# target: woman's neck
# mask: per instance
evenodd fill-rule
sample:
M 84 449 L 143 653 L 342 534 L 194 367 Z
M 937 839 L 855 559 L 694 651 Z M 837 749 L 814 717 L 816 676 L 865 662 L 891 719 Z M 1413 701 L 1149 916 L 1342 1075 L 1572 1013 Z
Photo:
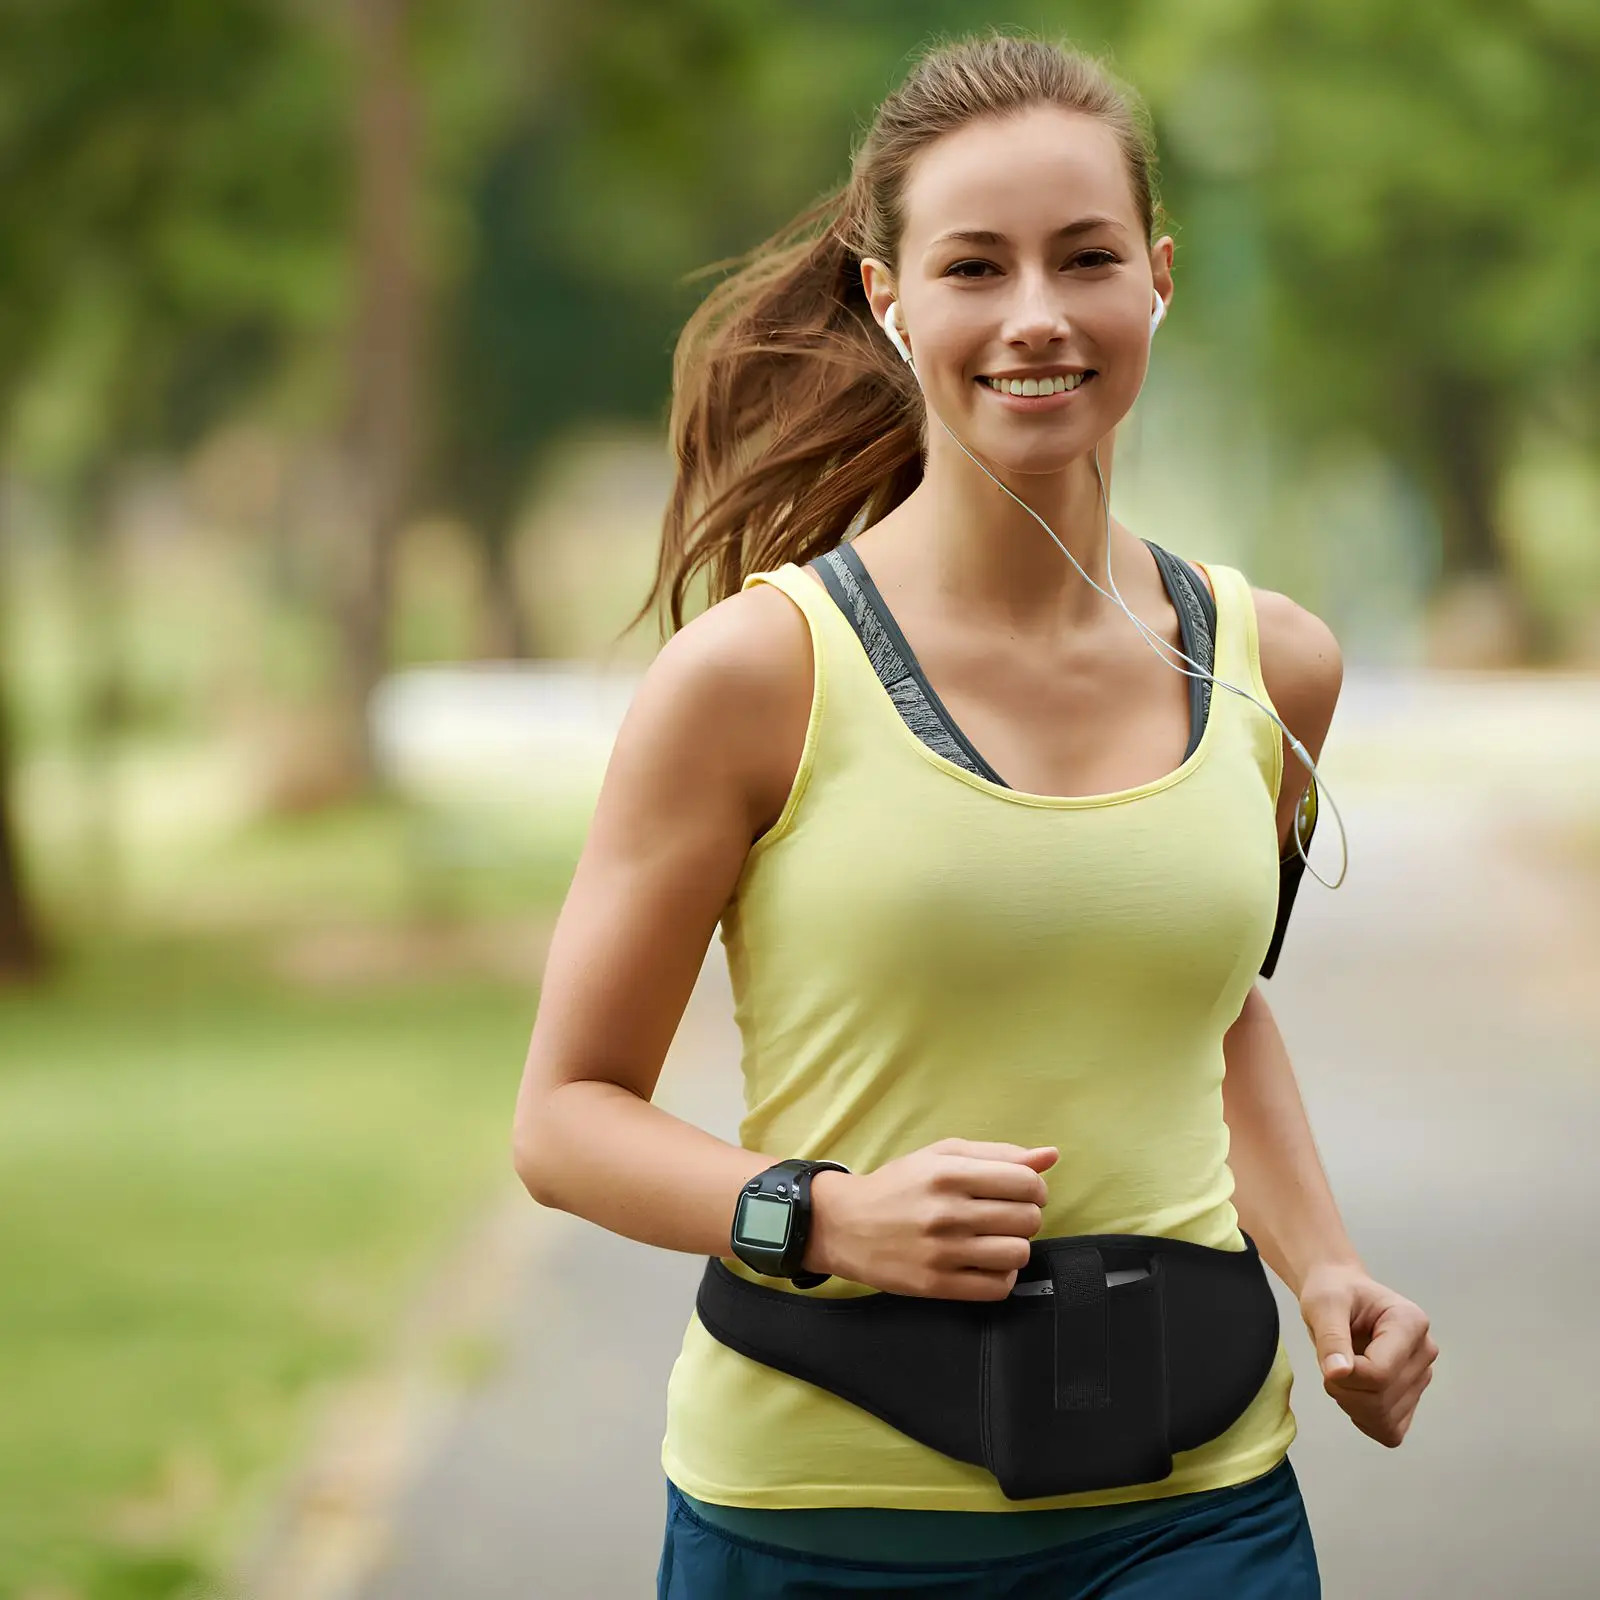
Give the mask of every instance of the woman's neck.
M 904 539 L 917 546 L 921 574 L 944 595 L 959 595 L 966 611 L 991 614 L 996 622 L 1024 629 L 1080 627 L 1101 619 L 1112 604 L 1088 584 L 1039 522 L 991 481 L 949 441 L 932 440 L 924 481 L 892 516 Z M 1093 458 L 1085 456 L 1060 473 L 1031 476 L 996 474 L 1048 524 L 1087 575 L 1107 590 L 1107 516 Z M 1133 537 L 1112 523 L 1113 559 L 1126 580 L 1139 570 L 1129 548 Z M 1100 449 L 1106 496 L 1110 495 L 1110 443 Z

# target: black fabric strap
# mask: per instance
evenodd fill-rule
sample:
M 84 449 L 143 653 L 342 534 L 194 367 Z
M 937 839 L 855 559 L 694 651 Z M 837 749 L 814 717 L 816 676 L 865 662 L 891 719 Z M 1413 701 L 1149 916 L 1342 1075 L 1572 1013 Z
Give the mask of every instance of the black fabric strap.
M 1108 1311 L 1104 1261 L 1098 1249 L 1051 1251 L 1049 1261 L 1054 1296 L 1055 1409 L 1073 1411 L 1102 1409 L 1110 1404 Z
M 1291 836 L 1287 851 L 1280 859 L 1278 907 L 1273 937 L 1266 957 L 1260 969 L 1260 976 L 1271 978 L 1274 974 L 1284 941 L 1288 922 L 1305 869 L 1305 863 Z M 1301 846 L 1308 852 L 1315 832 L 1318 810 L 1315 780 L 1308 778 L 1307 789 L 1297 810 L 1294 826 Z

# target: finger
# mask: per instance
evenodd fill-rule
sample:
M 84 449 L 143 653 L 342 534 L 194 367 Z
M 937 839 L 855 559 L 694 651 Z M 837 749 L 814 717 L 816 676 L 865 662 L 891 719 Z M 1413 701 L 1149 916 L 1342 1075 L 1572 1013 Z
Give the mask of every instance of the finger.
M 1432 1370 L 1430 1366 L 1408 1385 L 1385 1395 L 1347 1391 L 1334 1395 L 1341 1407 L 1363 1433 L 1392 1447 L 1402 1440 L 1422 1394 L 1432 1382 Z
M 1409 1395 L 1408 1404 L 1408 1412 L 1414 1412 L 1422 1396 L 1431 1385 L 1434 1379 L 1434 1370 L 1430 1364 L 1419 1377 Z
M 1414 1392 L 1418 1394 L 1432 1382 L 1434 1374 L 1434 1358 L 1423 1351 L 1419 1351 L 1395 1385 L 1396 1391 L 1404 1394 Z
M 990 1273 L 1015 1273 L 1028 1264 L 1029 1250 L 1026 1240 L 1011 1236 L 977 1236 L 952 1241 L 940 1264 L 950 1270 L 973 1270 Z
M 1348 1377 L 1325 1385 L 1331 1393 L 1336 1388 L 1346 1393 L 1374 1396 L 1381 1400 L 1384 1396 L 1404 1393 L 1414 1386 L 1425 1373 L 1431 1371 L 1432 1358 L 1419 1348 L 1398 1372 L 1382 1378 L 1363 1366 L 1364 1357 L 1357 1356 L 1357 1370 Z
M 1021 1166 L 1032 1166 L 1036 1172 L 1053 1165 L 1062 1153 L 1052 1144 L 1008 1144 L 997 1139 L 944 1139 L 939 1147 L 947 1155 L 964 1155 L 975 1162 L 1008 1162 Z
M 998 1301 L 1008 1297 L 1015 1283 L 1017 1273 L 1010 1271 L 1001 1273 L 970 1270 L 957 1270 L 942 1274 L 935 1278 L 932 1293 L 935 1297 L 957 1300 L 980 1301 Z
M 1377 1409 L 1370 1426 L 1363 1430 L 1390 1448 L 1397 1448 L 1407 1436 L 1422 1394 L 1431 1382 L 1431 1373 L 1427 1373 L 1413 1386 Z
M 1394 1318 L 1380 1319 L 1374 1333 L 1356 1360 L 1355 1372 L 1379 1385 L 1392 1384 L 1403 1374 L 1421 1348 L 1427 1336 L 1425 1327 L 1417 1325 L 1413 1319 Z
M 1032 1238 L 1042 1226 L 1042 1209 L 1037 1203 L 993 1200 L 972 1200 L 956 1211 L 947 1227 L 939 1231 L 978 1236 L 999 1235 Z
M 1013 1162 L 958 1156 L 952 1156 L 941 1174 L 942 1186 L 953 1192 L 976 1199 L 991 1199 L 1030 1203 L 1042 1206 L 1048 1199 L 1048 1189 L 1039 1173 L 1030 1167 Z

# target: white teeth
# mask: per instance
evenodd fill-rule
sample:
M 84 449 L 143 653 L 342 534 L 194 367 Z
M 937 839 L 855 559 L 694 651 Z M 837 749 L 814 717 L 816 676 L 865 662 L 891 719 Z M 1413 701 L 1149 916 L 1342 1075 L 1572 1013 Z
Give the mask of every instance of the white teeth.
M 1060 393 L 1080 387 L 1090 374 L 1085 371 L 1068 375 L 1058 375 L 1052 378 L 1038 379 L 1022 379 L 984 378 L 984 382 L 997 391 L 1020 397 L 1031 397 Z

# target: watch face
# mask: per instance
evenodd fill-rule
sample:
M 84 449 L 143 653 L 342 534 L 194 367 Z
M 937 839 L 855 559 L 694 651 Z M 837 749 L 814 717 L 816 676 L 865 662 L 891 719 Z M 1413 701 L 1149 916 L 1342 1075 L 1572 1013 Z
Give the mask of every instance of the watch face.
M 742 1197 L 736 1220 L 735 1237 L 739 1244 L 764 1249 L 781 1250 L 789 1237 L 791 1207 L 788 1201 L 758 1195 Z

